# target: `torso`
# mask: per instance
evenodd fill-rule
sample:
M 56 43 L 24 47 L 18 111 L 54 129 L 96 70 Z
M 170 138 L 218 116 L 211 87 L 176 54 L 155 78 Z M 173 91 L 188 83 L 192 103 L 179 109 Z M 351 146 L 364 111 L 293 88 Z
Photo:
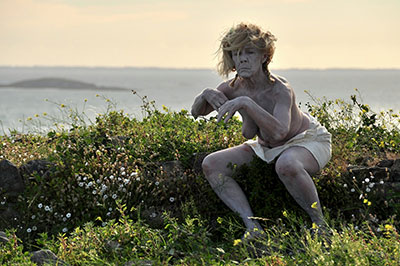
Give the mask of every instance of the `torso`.
M 281 96 L 282 90 L 290 90 L 292 104 L 291 109 L 291 119 L 289 132 L 283 140 L 279 142 L 273 142 L 267 138 L 269 136 L 261 136 L 261 134 L 258 127 L 251 117 L 243 110 L 238 111 L 242 117 L 242 133 L 247 138 L 252 138 L 256 135 L 258 136 L 258 140 L 262 146 L 273 147 L 280 146 L 296 135 L 308 129 L 310 120 L 297 106 L 295 100 L 295 96 L 291 87 L 284 79 L 277 76 L 272 76 L 275 80 L 274 84 L 267 89 L 248 88 L 240 79 L 236 80 L 234 87 L 225 88 L 223 92 L 230 100 L 240 96 L 247 96 L 250 98 L 266 111 L 272 115 L 275 107 L 278 103 Z M 229 84 L 228 80 L 227 84 Z

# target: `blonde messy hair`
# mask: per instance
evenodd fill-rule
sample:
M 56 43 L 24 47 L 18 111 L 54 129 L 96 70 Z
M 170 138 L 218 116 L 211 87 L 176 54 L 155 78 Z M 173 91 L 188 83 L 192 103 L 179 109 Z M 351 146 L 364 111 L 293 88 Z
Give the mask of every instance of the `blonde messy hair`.
M 261 52 L 267 54 L 267 59 L 262 66 L 267 75 L 270 82 L 273 82 L 269 71 L 268 66 L 272 59 L 275 49 L 274 42 L 277 40 L 273 34 L 269 31 L 263 32 L 261 28 L 253 24 L 240 23 L 232 28 L 224 34 L 219 48 L 217 52 L 220 58 L 217 67 L 217 71 L 221 76 L 228 77 L 229 73 L 236 70 L 232 56 L 232 51 L 241 49 L 248 44 L 251 44 Z M 236 77 L 232 84 L 236 80 Z

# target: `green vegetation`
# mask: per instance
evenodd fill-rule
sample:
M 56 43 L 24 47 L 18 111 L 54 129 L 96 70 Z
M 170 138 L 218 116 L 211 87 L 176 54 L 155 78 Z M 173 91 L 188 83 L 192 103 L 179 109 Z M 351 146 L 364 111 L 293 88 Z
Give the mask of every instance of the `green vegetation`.
M 347 171 L 347 166 L 361 163 L 372 165 L 380 160 L 400 158 L 400 116 L 392 111 L 376 113 L 352 95 L 351 102 L 314 99 L 314 103 L 306 106 L 309 112 L 332 132 L 333 158 L 323 170 L 314 177 L 331 233 L 327 242 L 327 235 L 313 234 L 312 226 L 304 212 L 297 206 L 275 175 L 272 167 L 256 159 L 252 164 L 237 168 L 235 177 L 246 192 L 257 217 L 267 231 L 264 238 L 249 242 L 239 240 L 244 230 L 239 218 L 225 207 L 205 181 L 196 163 L 201 154 L 237 145 L 243 142 L 240 120 L 234 119 L 227 124 L 217 123 L 215 119 L 194 121 L 185 110 L 174 112 L 167 109 L 159 110 L 143 96 L 143 119 L 138 119 L 111 107 L 94 121 L 87 124 L 83 113 L 62 104 L 60 108 L 65 120 L 55 121 L 54 128 L 45 134 L 12 132 L 0 138 L 0 159 L 7 159 L 19 166 L 31 160 L 48 160 L 51 164 L 47 175 L 36 173 L 24 176 L 27 190 L 14 202 L 10 202 L 4 191 L 0 191 L 0 210 L 7 208 L 7 204 L 17 204 L 21 214 L 19 219 L 5 224 L 0 218 L 0 228 L 7 226 L 9 242 L 0 244 L 0 261 L 1 265 L 29 264 L 29 250 L 50 249 L 61 259 L 71 264 L 120 265 L 129 261 L 135 264 L 144 263 L 189 265 L 196 264 L 247 264 L 284 265 L 288 264 L 347 265 L 393 265 L 400 262 L 400 238 L 396 229 L 399 225 L 396 219 L 399 215 L 399 194 L 393 193 L 384 199 L 379 191 L 386 181 L 384 178 L 371 176 L 370 180 L 359 180 Z M 46 116 L 30 118 L 26 122 L 35 125 L 50 117 Z

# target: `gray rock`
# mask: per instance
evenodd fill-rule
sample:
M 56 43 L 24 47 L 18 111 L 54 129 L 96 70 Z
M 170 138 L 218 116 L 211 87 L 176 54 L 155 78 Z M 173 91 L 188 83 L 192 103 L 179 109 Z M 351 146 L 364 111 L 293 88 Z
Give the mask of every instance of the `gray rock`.
M 392 166 L 394 162 L 393 160 L 383 160 L 379 162 L 378 162 L 377 166 L 380 167 L 392 167 Z
M 14 226 L 16 225 L 18 220 L 20 217 L 21 216 L 15 203 L 8 203 L 5 209 L 1 210 L 0 213 L 0 223 L 1 225 Z
M 400 180 L 400 159 L 398 159 L 394 161 L 392 166 L 391 169 L 391 176 L 392 180 L 399 182 Z
M 25 186 L 24 181 L 19 172 L 18 168 L 8 160 L 3 160 L 1 161 L 0 162 L 0 192 L 2 189 L 5 193 L 7 197 L 16 197 L 24 191 Z
M 50 264 L 51 265 L 69 265 L 63 261 L 56 256 L 52 251 L 48 250 L 40 250 L 32 253 L 31 261 L 37 264 L 38 265 Z
M 1 231 L 0 232 L 0 243 L 5 243 L 9 241 L 9 240 L 6 235 L 5 232 Z
M 21 175 L 30 178 L 32 175 L 36 174 L 42 177 L 46 177 L 54 166 L 56 166 L 54 164 L 48 161 L 44 160 L 32 160 L 23 165 L 19 168 Z

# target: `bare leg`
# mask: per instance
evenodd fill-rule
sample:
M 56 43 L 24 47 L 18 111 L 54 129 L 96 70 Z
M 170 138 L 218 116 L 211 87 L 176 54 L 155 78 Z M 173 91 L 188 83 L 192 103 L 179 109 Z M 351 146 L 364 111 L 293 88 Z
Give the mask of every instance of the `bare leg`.
M 235 164 L 239 166 L 251 162 L 255 154 L 251 148 L 244 144 L 242 145 L 216 152 L 209 155 L 205 158 L 202 165 L 205 176 L 213 189 L 222 201 L 233 211 L 238 213 L 242 219 L 248 231 L 252 231 L 256 228 L 262 230 L 262 228 L 258 222 L 258 221 L 247 218 L 254 216 L 246 197 L 242 190 L 234 179 L 231 177 L 232 173 L 232 169 L 228 167 L 229 163 Z
M 308 214 L 313 222 L 319 225 L 323 225 L 324 221 L 319 199 L 315 185 L 310 175 L 315 174 L 319 169 L 319 165 L 311 153 L 306 149 L 302 147 L 292 147 L 282 153 L 276 163 L 276 171 L 279 177 L 295 200 Z M 310 207 L 317 201 L 317 204 L 315 208 Z

